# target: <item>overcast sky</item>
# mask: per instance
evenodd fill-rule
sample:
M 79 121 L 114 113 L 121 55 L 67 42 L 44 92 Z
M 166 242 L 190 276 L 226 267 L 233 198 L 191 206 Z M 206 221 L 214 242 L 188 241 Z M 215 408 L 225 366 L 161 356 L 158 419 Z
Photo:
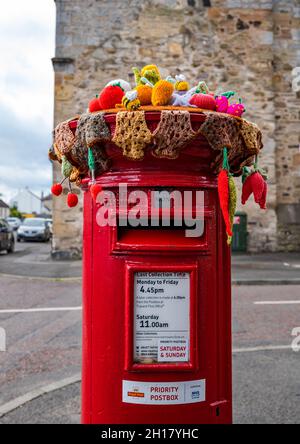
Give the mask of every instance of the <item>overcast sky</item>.
M 0 69 L 0 188 L 1 198 L 8 202 L 18 190 L 27 186 L 33 191 L 40 194 L 41 191 L 48 192 L 51 185 L 51 165 L 47 158 L 47 152 L 51 142 L 51 134 L 53 122 L 53 101 L 54 77 L 51 60 L 54 55 L 55 47 L 55 4 L 53 0 L 0 0 L 0 52 L 1 56 Z

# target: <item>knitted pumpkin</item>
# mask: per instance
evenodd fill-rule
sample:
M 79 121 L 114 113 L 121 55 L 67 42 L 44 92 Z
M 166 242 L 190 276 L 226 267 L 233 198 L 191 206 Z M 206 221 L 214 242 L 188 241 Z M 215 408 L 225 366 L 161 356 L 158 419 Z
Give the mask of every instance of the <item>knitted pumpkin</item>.
M 149 85 L 141 84 L 135 88 L 137 91 L 137 96 L 140 102 L 141 106 L 151 105 L 152 88 Z
M 172 83 L 166 80 L 159 80 L 155 85 L 153 88 L 151 101 L 153 106 L 162 106 L 167 105 L 170 103 L 171 99 L 174 89 L 174 87 Z
M 112 85 L 105 87 L 101 92 L 99 96 L 99 103 L 102 110 L 108 109 L 115 108 L 116 105 L 122 102 L 122 99 L 124 95 L 124 91 L 123 90 L 120 86 L 116 85 Z
M 194 94 L 191 98 L 189 102 L 190 104 L 195 106 L 199 108 L 210 110 L 215 110 L 216 108 L 216 103 L 214 98 L 210 94 L 206 94 L 198 93 L 199 94 Z

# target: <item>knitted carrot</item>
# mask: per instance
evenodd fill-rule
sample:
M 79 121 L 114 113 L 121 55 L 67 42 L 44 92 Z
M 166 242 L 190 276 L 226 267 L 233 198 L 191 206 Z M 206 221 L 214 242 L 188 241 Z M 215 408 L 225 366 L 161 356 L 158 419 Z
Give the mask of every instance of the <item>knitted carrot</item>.
M 227 150 L 228 149 L 224 148 L 223 153 L 223 163 L 222 168 L 218 176 L 218 188 L 219 200 L 222 213 L 223 217 L 225 223 L 227 236 L 232 236 L 232 232 L 229 213 L 229 168 L 227 156 Z

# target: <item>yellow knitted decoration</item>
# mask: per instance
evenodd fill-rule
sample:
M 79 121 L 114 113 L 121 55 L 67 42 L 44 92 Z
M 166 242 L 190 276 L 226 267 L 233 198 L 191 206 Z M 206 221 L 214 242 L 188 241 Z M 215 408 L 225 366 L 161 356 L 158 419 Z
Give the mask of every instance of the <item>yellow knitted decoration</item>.
M 152 91 L 152 105 L 155 106 L 163 106 L 169 104 L 172 95 L 174 90 L 174 88 L 173 84 L 166 80 L 161 80 L 157 82 Z
M 152 88 L 148 85 L 144 84 L 145 85 L 139 85 L 134 89 L 136 89 L 138 94 L 138 98 L 140 102 L 141 106 L 151 105 Z
M 175 90 L 180 91 L 188 91 L 189 89 L 189 83 L 186 81 L 177 81 L 175 84 Z
M 131 112 L 125 111 L 118 112 L 116 120 L 116 129 L 112 141 L 123 150 L 123 155 L 133 160 L 141 160 L 144 156 L 144 148 L 152 141 L 152 135 L 147 126 L 144 111 L 135 111 Z
M 237 199 L 237 193 L 235 183 L 233 177 L 229 175 L 229 216 L 231 225 L 231 229 L 232 228 L 234 220 L 234 216 L 236 211 Z M 227 242 L 229 246 L 231 243 L 232 238 L 231 236 L 227 236 Z

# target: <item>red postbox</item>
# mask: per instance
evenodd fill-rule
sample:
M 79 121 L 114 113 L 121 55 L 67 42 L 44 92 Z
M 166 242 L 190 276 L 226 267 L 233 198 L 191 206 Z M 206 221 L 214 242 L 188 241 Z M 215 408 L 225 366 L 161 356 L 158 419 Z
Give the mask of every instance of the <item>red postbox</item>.
M 157 159 L 147 152 L 143 161 L 132 161 L 123 157 L 119 149 L 111 143 L 106 147 L 112 162 L 111 170 L 96 178 L 103 189 L 114 193 L 118 202 L 120 183 L 127 185 L 127 194 L 142 189 L 147 195 L 156 190 L 204 191 L 204 229 L 201 237 L 185 237 L 185 226 L 123 226 L 119 209 L 116 226 L 99 226 L 97 219 L 99 205 L 92 200 L 88 187 L 89 178 L 85 180 L 83 254 L 83 360 L 82 383 L 82 423 L 134 423 L 173 424 L 230 423 L 232 419 L 231 362 L 231 313 L 230 250 L 226 242 L 225 229 L 220 210 L 217 191 L 217 176 L 211 172 L 210 166 L 215 154 L 200 134 L 182 151 L 177 159 Z M 147 123 L 155 127 L 159 119 L 159 112 L 147 112 Z M 196 129 L 204 120 L 203 114 L 194 113 L 190 119 Z M 109 114 L 104 118 L 114 132 L 115 114 Z M 158 204 L 157 213 L 164 212 L 164 204 Z

